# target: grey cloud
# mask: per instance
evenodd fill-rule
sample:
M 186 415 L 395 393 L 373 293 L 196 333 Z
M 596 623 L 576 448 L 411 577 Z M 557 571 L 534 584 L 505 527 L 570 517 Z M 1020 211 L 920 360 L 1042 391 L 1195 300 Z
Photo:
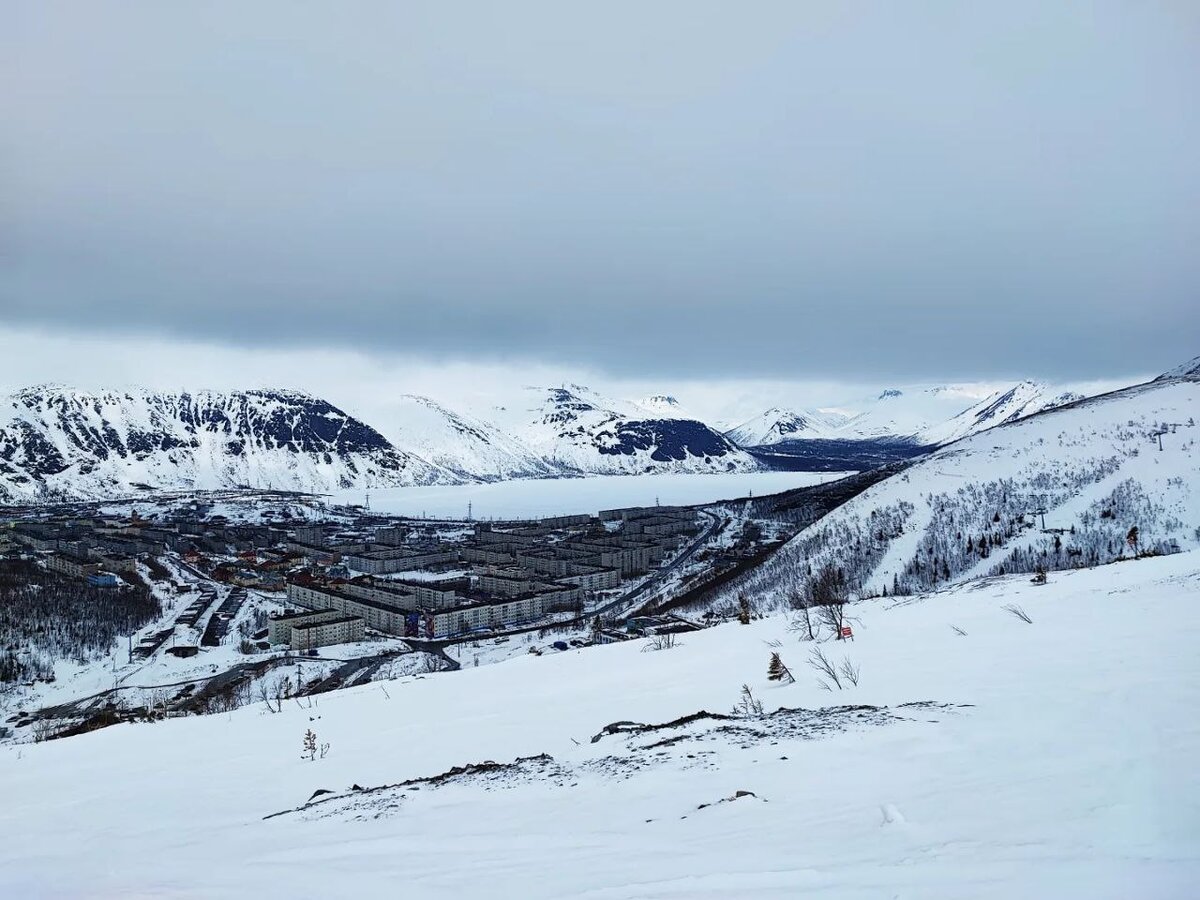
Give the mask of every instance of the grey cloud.
M 72 328 L 188 335 L 247 345 L 328 345 L 447 358 L 530 359 L 642 374 L 808 377 L 1090 376 L 1118 367 L 1152 370 L 1195 353 L 1200 265 L 1200 119 L 1193 93 L 1200 80 L 1200 20 L 1193 5 L 1005 4 L 1002 8 L 774 3 L 611 4 L 585 11 L 568 4 L 365 4 L 336 9 L 286 3 L 175 5 L 19 4 L 4 35 L 2 166 L 0 320 Z

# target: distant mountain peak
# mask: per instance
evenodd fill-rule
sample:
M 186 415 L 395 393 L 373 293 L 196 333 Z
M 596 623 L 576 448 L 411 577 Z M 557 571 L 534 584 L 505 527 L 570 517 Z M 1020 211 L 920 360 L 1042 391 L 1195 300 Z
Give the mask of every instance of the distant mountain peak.
M 1200 355 L 1162 374 L 1155 380 L 1158 381 L 1180 378 L 1187 378 L 1200 377 Z
M 640 402 L 641 405 L 649 409 L 679 409 L 681 406 L 678 400 L 673 396 L 665 394 L 656 394 L 643 398 Z

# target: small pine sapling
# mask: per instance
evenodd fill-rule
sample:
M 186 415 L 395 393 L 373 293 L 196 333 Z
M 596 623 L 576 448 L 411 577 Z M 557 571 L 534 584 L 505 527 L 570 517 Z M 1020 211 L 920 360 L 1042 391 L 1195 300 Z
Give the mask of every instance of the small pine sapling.
M 789 684 L 794 683 L 795 679 L 791 672 L 782 661 L 779 652 L 773 652 L 770 658 L 768 670 L 768 679 L 772 681 L 778 681 Z
M 732 715 L 739 718 L 758 718 L 764 716 L 764 711 L 762 703 L 754 697 L 750 687 L 744 684 L 742 688 L 740 700 L 733 708 Z
M 304 735 L 303 742 L 302 758 L 306 758 L 310 760 L 315 760 L 317 756 L 318 750 L 317 738 L 314 732 L 309 728 Z

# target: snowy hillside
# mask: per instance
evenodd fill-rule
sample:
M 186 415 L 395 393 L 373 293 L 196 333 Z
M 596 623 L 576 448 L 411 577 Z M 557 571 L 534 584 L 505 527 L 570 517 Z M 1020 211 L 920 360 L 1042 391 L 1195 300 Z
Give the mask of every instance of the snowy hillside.
M 1158 381 L 1187 377 L 1200 377 L 1200 355 L 1172 369 L 1158 377 Z
M 1200 875 L 1200 799 L 1193 776 L 1200 743 L 1195 649 L 1200 640 L 1200 554 L 1190 553 L 1052 576 L 1045 587 L 1011 576 L 915 598 L 857 605 L 854 642 L 802 643 L 782 615 L 685 635 L 674 649 L 648 653 L 636 641 L 352 688 L 268 712 L 261 703 L 226 714 L 117 727 L 47 743 L 0 747 L 0 897 L 355 897 L 690 898 L 1076 898 L 1191 898 Z M 810 662 L 816 649 L 855 670 L 857 683 L 822 691 Z M 774 650 L 795 676 L 793 685 L 767 680 L 768 657 Z M 744 684 L 763 712 L 730 717 Z M 302 738 L 310 729 L 325 753 L 302 759 Z M 1010 604 L 1024 609 L 1031 625 L 1005 611 Z
M 506 411 L 508 418 L 504 425 L 537 454 L 567 471 L 606 474 L 628 474 L 652 472 L 754 471 L 762 467 L 757 461 L 708 425 L 693 419 L 670 417 L 650 412 L 639 404 L 608 398 L 577 384 L 563 387 L 529 389 L 523 402 Z
M 408 395 L 402 398 L 397 413 L 397 421 L 389 431 L 396 446 L 466 480 L 490 481 L 511 478 L 545 477 L 563 474 L 562 470 L 533 452 L 529 447 L 492 424 L 475 417 L 455 412 L 425 397 Z
M 1179 379 L 1134 387 L 1053 409 L 959 440 L 871 488 L 797 536 L 771 560 L 731 589 L 729 597 L 743 591 L 763 608 L 786 604 L 794 591 L 805 596 L 822 566 L 831 563 L 844 571 L 849 591 L 868 594 L 905 593 L 992 574 L 1054 570 L 1099 564 L 1138 552 L 1170 552 L 1200 544 L 1200 427 L 1200 379 Z M 1136 525 L 1137 546 L 1126 540 Z
M 1083 395 L 1072 391 L 1061 391 L 1048 385 L 1030 381 L 1024 381 L 1007 389 L 995 392 L 946 422 L 924 429 L 915 436 L 924 445 L 944 445 L 995 426 L 1078 400 L 1083 399 Z
M 158 393 L 141 390 L 88 393 L 52 386 L 26 389 L 0 401 L 0 500 L 22 501 L 61 496 L 113 497 L 148 488 L 221 488 L 241 485 L 315 491 L 371 485 L 392 486 L 453 481 L 456 477 L 417 457 L 396 449 L 377 431 L 322 400 L 298 392 L 260 390 L 226 393 Z

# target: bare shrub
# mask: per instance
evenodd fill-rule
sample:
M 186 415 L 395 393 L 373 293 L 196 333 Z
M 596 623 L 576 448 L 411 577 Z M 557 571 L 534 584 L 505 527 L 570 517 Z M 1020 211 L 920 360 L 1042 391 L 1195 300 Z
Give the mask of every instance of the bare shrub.
M 827 691 L 841 690 L 858 685 L 860 676 L 860 667 L 854 665 L 848 657 L 844 657 L 840 665 L 836 664 L 825 655 L 819 647 L 814 649 L 810 655 L 809 665 L 822 676 L 818 681 L 818 686 Z
M 860 668 L 852 664 L 848 657 L 843 660 L 840 670 L 842 677 L 848 681 L 852 686 L 857 686 L 859 682 L 860 672 Z
M 1019 619 L 1029 624 L 1032 624 L 1032 619 L 1028 614 L 1021 606 L 1014 604 L 1008 604 L 1003 607 L 1003 609 Z
M 764 711 L 762 703 L 754 697 L 749 685 L 743 684 L 739 701 L 732 709 L 732 715 L 741 718 L 758 718 L 764 716 Z
M 843 689 L 837 667 L 825 655 L 819 647 L 811 652 L 808 664 L 824 677 L 818 679 L 818 685 L 823 689 L 829 691 L 835 687 L 839 690 Z
M 666 633 L 649 636 L 641 649 L 641 652 L 651 652 L 672 649 L 677 645 L 675 633 Z

